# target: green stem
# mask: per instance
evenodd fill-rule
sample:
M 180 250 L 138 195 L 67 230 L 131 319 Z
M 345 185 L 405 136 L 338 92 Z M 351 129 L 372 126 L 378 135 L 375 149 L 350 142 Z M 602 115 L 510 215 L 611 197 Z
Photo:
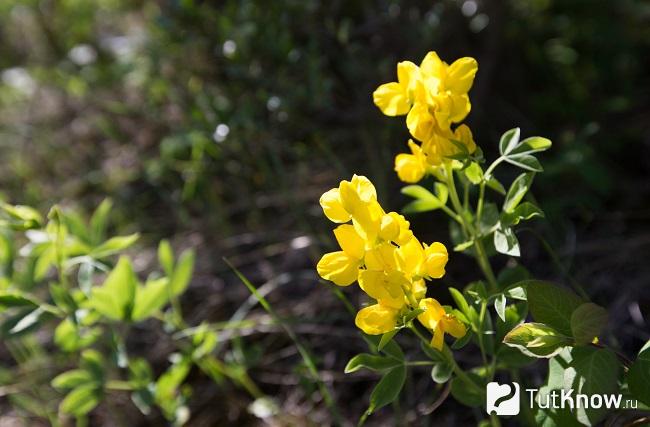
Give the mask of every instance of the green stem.
M 497 292 L 498 288 L 497 281 L 484 248 L 482 242 L 479 238 L 475 238 L 474 242 L 476 253 L 476 260 L 488 281 L 490 290 L 492 292 Z

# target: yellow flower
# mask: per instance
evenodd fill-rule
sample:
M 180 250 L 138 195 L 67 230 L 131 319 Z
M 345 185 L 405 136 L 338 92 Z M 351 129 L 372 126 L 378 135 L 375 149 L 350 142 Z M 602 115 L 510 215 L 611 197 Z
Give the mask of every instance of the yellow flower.
M 413 236 L 413 233 L 410 229 L 410 223 L 406 220 L 404 216 L 395 212 L 389 212 L 388 215 L 394 218 L 398 224 L 400 230 L 399 234 L 393 241 L 400 246 L 408 243 Z
M 449 92 L 455 94 L 465 94 L 469 92 L 473 83 L 478 67 L 477 61 L 473 58 L 469 57 L 464 57 L 455 61 L 450 65 L 440 59 L 435 51 L 430 51 L 424 58 L 420 66 L 421 73 L 424 79 L 432 79 L 437 92 Z
M 453 140 L 462 144 L 467 148 L 468 153 L 473 154 L 476 150 L 476 145 L 474 141 L 472 133 L 468 126 L 463 124 L 457 127 L 453 133 L 450 129 L 447 133 L 436 133 L 432 134 L 431 138 L 423 143 L 421 149 L 426 155 L 427 162 L 433 166 L 437 166 L 450 159 L 449 157 L 459 153 L 460 149 L 449 140 Z
M 375 304 L 364 308 L 359 311 L 355 319 L 355 323 L 357 327 L 367 334 L 372 335 L 377 335 L 386 333 L 392 331 L 396 327 L 399 310 L 391 307 L 379 304 Z
M 425 298 L 420 301 L 419 305 L 421 309 L 426 310 L 418 316 L 418 319 L 423 326 L 432 331 L 433 335 L 431 343 L 432 347 L 442 351 L 444 340 L 444 334 L 448 333 L 456 338 L 462 338 L 466 333 L 466 326 L 454 316 L 445 312 L 444 308 L 440 305 L 438 301 L 432 298 Z
M 433 278 L 441 278 L 445 273 L 445 267 L 448 261 L 448 252 L 445 246 L 439 242 L 435 242 L 429 246 L 425 245 L 424 250 L 423 275 Z
M 421 149 L 413 140 L 409 140 L 408 144 L 411 150 L 412 154 L 398 154 L 395 159 L 395 169 L 401 181 L 409 183 L 415 183 L 421 180 L 426 173 L 428 165 L 426 156 Z
M 345 224 L 338 227 L 333 231 L 342 251 L 333 252 L 323 255 L 317 266 L 317 271 L 322 278 L 329 280 L 340 286 L 347 286 L 353 283 L 357 280 L 365 249 L 365 243 L 355 230 L 352 225 Z
M 351 215 L 343 206 L 340 197 L 340 192 L 338 188 L 334 188 L 324 193 L 319 200 L 321 206 L 327 218 L 336 223 L 343 223 L 347 222 L 351 219 Z
M 377 300 L 379 304 L 397 309 L 403 308 L 406 304 L 404 291 L 404 287 L 410 289 L 411 283 L 400 271 L 392 271 L 388 272 L 368 270 L 362 270 L 359 275 L 359 284 L 362 290 L 368 294 L 372 298 Z
M 368 270 L 383 271 L 392 271 L 397 269 L 397 263 L 395 255 L 397 248 L 389 242 L 382 242 L 382 243 L 375 245 L 370 249 L 367 250 L 365 256 L 365 265 Z
M 411 93 L 419 77 L 419 71 L 416 65 L 408 61 L 398 63 L 397 68 L 398 82 L 394 82 L 383 84 L 376 89 L 373 94 L 373 101 L 385 115 L 391 116 L 406 115 L 411 107 Z

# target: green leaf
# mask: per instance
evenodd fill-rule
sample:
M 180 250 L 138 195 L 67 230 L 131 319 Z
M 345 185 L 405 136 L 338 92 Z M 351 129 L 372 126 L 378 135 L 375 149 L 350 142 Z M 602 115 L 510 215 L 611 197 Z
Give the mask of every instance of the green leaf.
M 129 320 L 134 302 L 137 284 L 137 280 L 130 261 L 128 258 L 123 256 L 119 260 L 117 264 L 109 274 L 102 286 L 94 288 L 91 295 L 90 304 L 98 311 L 102 314 L 110 318 L 118 320 Z
M 472 330 L 470 329 L 471 330 L 467 330 L 466 334 L 462 337 L 457 339 L 452 343 L 451 347 L 453 350 L 457 350 L 461 349 L 467 345 L 471 341 L 473 334 Z
M 166 240 L 162 240 L 159 245 L 158 250 L 158 256 L 159 262 L 165 273 L 168 277 L 172 276 L 174 268 L 174 257 L 172 249 L 170 243 Z
M 505 196 L 506 192 L 505 188 L 494 176 L 490 176 L 486 183 L 487 187 L 488 187 L 496 192 Z
M 99 351 L 92 349 L 87 349 L 82 352 L 80 366 L 87 371 L 99 382 L 103 382 L 104 378 L 104 374 L 105 368 L 104 369 L 105 361 L 103 355 Z
M 527 297 L 530 311 L 535 321 L 547 324 L 566 336 L 572 336 L 571 321 L 571 317 L 575 309 L 584 302 L 581 298 L 565 288 L 559 286 L 552 283 L 542 281 L 532 280 L 523 283 L 526 287 Z
M 406 367 L 403 365 L 394 368 L 385 373 L 379 382 L 372 391 L 370 399 L 370 404 L 367 413 L 370 414 L 379 409 L 393 402 L 398 396 L 405 382 L 406 376 Z
M 101 389 L 96 388 L 95 384 L 84 384 L 72 390 L 63 400 L 60 405 L 60 411 L 75 416 L 82 416 L 88 413 L 98 405 L 102 398 L 102 394 Z
M 589 396 L 596 394 L 612 394 L 618 392 L 618 384 L 621 366 L 614 352 L 608 349 L 602 349 L 590 347 L 576 347 L 571 350 L 572 357 L 571 368 L 564 372 L 564 388 L 569 389 L 574 389 L 576 394 L 585 394 Z M 585 425 L 597 425 L 607 414 L 611 410 L 603 406 L 599 408 L 590 408 L 586 409 L 581 407 L 576 408 L 575 417 Z
M 178 262 L 171 278 L 170 287 L 173 295 L 179 295 L 183 293 L 189 284 L 193 273 L 195 258 L 194 250 L 185 250 L 180 256 Z
M 472 386 L 468 384 L 461 378 L 457 376 L 452 379 L 451 386 L 451 395 L 459 402 L 470 407 L 479 407 L 485 404 L 485 384 L 482 378 L 473 372 L 465 372 L 475 386 Z
M 174 399 L 177 390 L 180 386 L 187 376 L 192 365 L 190 358 L 185 357 L 167 369 L 168 370 L 157 379 L 155 390 L 155 401 L 160 405 L 164 405 Z
M 431 376 L 434 382 L 441 384 L 446 383 L 451 377 L 453 370 L 453 366 L 448 363 L 439 363 L 434 365 L 431 372 Z
M 542 323 L 524 323 L 517 326 L 504 337 L 503 341 L 506 345 L 517 348 L 523 353 L 533 357 L 550 358 L 557 354 L 565 347 L 571 344 L 572 340 L 570 337 L 563 335 L 551 327 Z
M 404 207 L 403 212 L 406 213 L 416 213 L 434 210 L 440 208 L 446 204 L 448 196 L 448 189 L 444 184 L 436 183 L 435 188 L 436 195 L 432 194 L 430 191 L 419 185 L 410 185 L 402 188 L 401 193 L 417 199 Z
M 39 212 L 29 206 L 17 205 L 11 205 L 0 201 L 0 208 L 9 216 L 9 220 L 0 220 L 0 226 L 5 224 L 15 230 L 26 230 L 38 228 L 41 228 L 43 223 L 43 219 Z
M 92 244 L 97 245 L 101 243 L 105 239 L 108 222 L 108 216 L 112 208 L 113 204 L 111 200 L 108 198 L 102 201 L 93 214 L 90 220 L 91 240 Z
M 77 325 L 68 318 L 67 318 L 59 323 L 55 330 L 54 339 L 55 344 L 65 352 L 70 352 L 77 351 L 90 345 L 97 340 L 102 333 L 101 328 L 85 328 L 79 325 Z
M 499 150 L 501 155 L 507 155 L 519 144 L 520 132 L 520 128 L 516 128 L 508 130 L 504 133 L 500 139 L 499 146 Z
M 504 322 L 506 321 L 505 315 L 506 301 L 506 296 L 503 294 L 499 294 L 495 299 L 494 303 L 494 307 L 496 312 L 500 319 Z
M 83 384 L 92 383 L 97 384 L 93 376 L 88 371 L 80 369 L 75 369 L 63 373 L 59 375 L 52 380 L 51 384 L 54 388 L 61 389 L 70 389 L 74 388 Z
M 459 310 L 469 318 L 470 307 L 467 301 L 462 293 L 458 290 L 452 287 L 449 287 L 448 290 L 454 301 Z
M 534 175 L 533 173 L 523 173 L 514 180 L 509 189 L 506 196 L 503 207 L 503 211 L 507 213 L 512 213 L 519 204 L 529 189 L 533 179 Z
M 132 315 L 132 320 L 137 321 L 147 318 L 166 304 L 170 298 L 168 285 L 170 281 L 166 278 L 161 278 L 149 281 L 143 286 L 136 289 L 135 302 Z
M 543 168 L 539 162 L 534 156 L 526 154 L 520 155 L 511 155 L 505 158 L 505 161 L 509 163 L 522 169 L 527 170 L 531 172 L 543 172 Z
M 127 236 L 119 236 L 111 238 L 100 245 L 96 247 L 91 251 L 89 255 L 95 258 L 104 258 L 119 252 L 131 246 L 139 237 L 139 233 L 135 233 Z
M 516 155 L 527 154 L 531 154 L 548 150 L 552 146 L 552 142 L 549 139 L 537 136 L 533 136 L 525 139 L 514 149 L 512 150 L 511 154 Z
M 345 368 L 344 373 L 350 373 L 355 372 L 361 369 L 367 369 L 375 371 L 382 371 L 402 365 L 403 362 L 391 357 L 386 357 L 363 353 L 355 356 L 349 361 Z
M 38 302 L 23 294 L 18 292 L 0 292 L 0 308 L 4 309 L 8 308 L 17 307 L 35 307 L 39 305 Z
M 640 351 L 636 360 L 629 369 L 627 373 L 627 379 L 630 391 L 636 399 L 650 406 L 650 341 L 648 341 Z
M 9 331 L 9 335 L 14 335 L 26 330 L 31 327 L 36 325 L 39 321 L 41 317 L 45 312 L 44 307 L 39 307 L 23 316 Z
M 441 363 L 446 363 L 447 359 L 441 351 L 436 349 L 432 347 L 427 343 L 421 342 L 421 348 L 426 355 L 434 362 Z
M 507 226 L 513 226 L 519 224 L 520 221 L 525 220 L 529 220 L 536 217 L 544 217 L 542 210 L 538 207 L 529 202 L 523 202 L 518 206 L 510 213 L 505 212 L 502 214 L 500 219 L 501 223 Z
M 588 302 L 582 304 L 573 311 L 570 320 L 571 329 L 577 345 L 588 344 L 592 342 L 600 333 L 607 322 L 608 314 L 604 308 L 593 303 Z
M 479 228 L 482 235 L 486 236 L 492 232 L 499 222 L 499 212 L 496 204 L 492 203 L 486 203 L 483 209 L 480 220 Z
M 497 228 L 494 233 L 493 241 L 496 250 L 500 253 L 511 256 L 518 257 L 520 256 L 520 249 L 518 240 L 512 228 L 508 227 L 503 228 Z
M 471 162 L 468 167 L 464 169 L 464 173 L 467 178 L 472 184 L 476 185 L 480 183 L 483 179 L 483 172 L 479 164 L 475 162 Z

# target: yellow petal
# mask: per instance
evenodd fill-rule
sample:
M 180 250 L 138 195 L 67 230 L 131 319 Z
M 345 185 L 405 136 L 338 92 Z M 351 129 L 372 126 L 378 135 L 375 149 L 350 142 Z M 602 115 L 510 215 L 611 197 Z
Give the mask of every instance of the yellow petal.
M 411 287 L 411 291 L 413 295 L 416 300 L 420 300 L 425 297 L 427 288 L 426 287 L 426 282 L 422 279 L 418 280 L 416 280 L 412 282 Z
M 403 86 L 396 82 L 390 82 L 392 83 L 381 84 L 373 93 L 373 100 L 375 105 L 387 116 L 395 116 L 407 114 L 411 106 L 409 100 L 408 93 L 404 90 Z
M 385 306 L 379 304 L 375 304 L 361 309 L 357 314 L 355 321 L 357 327 L 367 334 L 372 335 L 377 335 L 386 333 L 391 331 L 396 327 L 398 310 Z
M 344 209 L 340 199 L 339 189 L 335 188 L 328 191 L 321 196 L 320 200 L 320 204 L 327 218 L 336 223 L 345 223 L 351 219 L 351 215 Z
M 357 279 L 359 271 L 359 261 L 350 257 L 343 251 L 339 251 L 337 252 L 327 253 L 322 257 L 317 266 L 318 274 L 323 278 L 331 281 L 340 286 L 347 286 L 355 282 Z
M 422 179 L 426 173 L 428 164 L 427 163 L 426 156 L 422 151 L 422 150 L 413 140 L 409 140 L 408 144 L 411 150 L 412 154 L 400 154 L 395 157 L 395 170 L 398 174 L 399 178 L 404 182 L 411 183 L 415 183 Z
M 363 258 L 365 251 L 365 243 L 364 241 L 355 230 L 354 226 L 348 224 L 344 224 L 337 227 L 334 231 L 335 236 L 342 250 L 350 257 L 359 260 Z
M 458 126 L 454 132 L 454 136 L 456 140 L 464 144 L 467 148 L 470 154 L 476 152 L 476 145 L 472 133 L 470 129 L 467 125 L 463 124 Z
M 431 343 L 430 342 L 431 347 L 432 347 L 440 351 L 442 351 L 444 343 L 444 332 L 441 328 L 437 328 L 433 330 L 433 335 Z
M 413 237 L 406 243 L 402 245 L 396 252 L 396 258 L 399 269 L 409 276 L 412 277 L 420 274 L 420 270 L 424 259 L 424 250 L 421 244 L 417 238 Z
M 465 325 L 452 315 L 447 314 L 442 320 L 442 327 L 444 328 L 445 332 L 451 335 L 456 338 L 462 338 L 466 333 L 466 329 Z
M 434 242 L 432 245 L 425 248 L 424 253 L 425 258 L 424 265 L 424 273 L 428 276 L 434 278 L 441 278 L 445 273 L 445 267 L 448 261 L 448 252 L 445 246 L 439 242 Z
M 435 51 L 429 51 L 423 60 L 420 66 L 420 71 L 424 74 L 428 76 L 434 76 L 439 78 L 443 78 L 446 72 L 447 66 L 439 57 Z
M 367 177 L 354 174 L 351 180 L 351 184 L 363 202 L 368 203 L 377 199 L 377 195 L 376 190 L 373 184 Z
M 379 237 L 384 240 L 389 241 L 393 241 L 398 238 L 400 232 L 400 228 L 398 222 L 392 215 L 384 214 L 381 219 Z
M 365 258 L 365 264 L 367 269 L 381 271 L 391 271 L 396 269 L 396 253 L 397 248 L 388 242 L 385 242 L 375 246 L 371 249 L 366 251 Z
M 470 89 L 472 85 L 478 69 L 478 65 L 476 59 L 469 57 L 464 57 L 457 60 L 449 66 L 445 83 L 446 89 L 458 94 L 466 94 Z
M 377 201 L 373 201 L 367 204 L 361 204 L 357 207 L 353 216 L 353 224 L 358 234 L 368 243 L 373 244 L 377 238 L 380 231 L 381 223 L 381 219 L 385 213 Z
M 409 112 L 406 120 L 407 126 L 412 136 L 420 141 L 424 141 L 430 138 L 434 128 L 435 123 L 435 117 L 430 114 L 428 105 L 423 103 L 417 102 Z
M 342 181 L 339 186 L 339 192 L 340 198 L 343 208 L 354 216 L 357 210 L 361 209 L 367 204 L 377 200 L 376 189 L 369 179 L 364 176 L 353 175 L 351 181 Z
M 413 234 L 410 228 L 410 223 L 406 220 L 404 216 L 399 214 L 395 212 L 389 212 L 388 215 L 392 216 L 396 220 L 398 224 L 400 229 L 400 233 L 394 242 L 400 245 L 406 244 L 413 236 Z
M 363 291 L 367 293 L 370 297 L 379 301 L 384 305 L 392 307 L 397 309 L 401 308 L 405 305 L 404 292 L 402 288 L 402 284 L 407 284 L 405 277 L 398 272 L 391 272 L 389 275 L 381 271 L 365 270 L 361 270 L 359 274 L 359 284 Z
M 422 325 L 431 330 L 435 329 L 440 319 L 445 315 L 445 311 L 438 301 L 432 298 L 425 298 L 419 301 L 419 308 L 426 310 L 418 316 L 418 319 Z
M 398 79 L 399 83 L 408 95 L 408 91 L 413 89 L 416 83 L 419 78 L 419 70 L 416 64 L 409 61 L 405 61 L 397 63 L 397 71 Z

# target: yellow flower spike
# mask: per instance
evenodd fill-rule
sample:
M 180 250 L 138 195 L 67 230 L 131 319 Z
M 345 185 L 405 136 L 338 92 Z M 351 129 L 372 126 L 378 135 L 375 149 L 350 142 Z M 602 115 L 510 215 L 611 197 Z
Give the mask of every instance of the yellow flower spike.
M 367 334 L 372 335 L 380 335 L 392 331 L 396 327 L 397 321 L 397 317 L 399 310 L 380 304 L 376 304 L 364 308 L 359 311 L 355 319 L 355 323 L 357 327 Z
M 423 269 L 426 276 L 437 279 L 443 277 L 445 273 L 445 267 L 448 261 L 448 252 L 445 246 L 439 242 L 435 242 L 430 246 L 425 245 L 424 252 L 424 262 Z
M 383 271 L 387 271 L 385 272 L 396 270 L 397 266 L 396 261 L 396 253 L 397 248 L 389 242 L 384 242 L 366 251 L 365 258 L 365 265 L 368 270 Z
M 432 331 L 433 335 L 431 343 L 432 347 L 442 351 L 444 341 L 444 334 L 448 333 L 456 338 L 462 338 L 466 333 L 466 326 L 454 316 L 445 312 L 444 308 L 440 305 L 438 301 L 432 298 L 423 298 L 419 304 L 421 309 L 426 310 L 418 316 L 418 319 L 423 326 Z
M 397 68 L 398 82 L 394 82 L 383 84 L 376 89 L 373 94 L 373 100 L 376 106 L 379 107 L 383 114 L 390 116 L 406 115 L 411 107 L 411 92 L 419 76 L 418 66 L 408 61 L 398 63 Z
M 335 236 L 342 250 L 349 256 L 354 259 L 360 260 L 364 257 L 365 251 L 365 242 L 358 234 L 353 226 L 348 224 L 337 226 L 334 232 Z
M 398 221 L 395 217 L 388 214 L 384 214 L 381 219 L 379 237 L 384 240 L 389 241 L 393 241 L 398 238 L 401 230 Z
M 395 212 L 389 212 L 388 214 L 396 220 L 399 226 L 400 231 L 399 234 L 394 241 L 396 243 L 399 245 L 403 245 L 409 242 L 412 237 L 413 239 L 413 233 L 410 229 L 410 223 L 406 220 L 404 216 Z
M 324 193 L 319 200 L 321 206 L 327 218 L 336 223 L 343 223 L 348 222 L 351 218 L 350 212 L 346 211 L 341 202 L 339 188 L 334 188 Z
M 401 309 L 405 304 L 405 296 L 403 286 L 410 287 L 410 283 L 403 274 L 397 271 L 386 273 L 382 271 L 362 270 L 359 274 L 359 284 L 362 290 L 374 299 L 378 301 L 383 305 L 397 309 Z
M 426 157 L 421 148 L 413 140 L 409 140 L 408 144 L 412 154 L 398 154 L 395 159 L 395 169 L 401 181 L 408 183 L 415 183 L 421 180 L 426 173 L 428 165 Z
M 340 286 L 346 286 L 350 285 L 356 281 L 359 273 L 360 260 L 351 257 L 343 251 L 325 253 L 319 262 L 318 261 L 317 268 L 318 274 L 324 279 L 329 280 Z

